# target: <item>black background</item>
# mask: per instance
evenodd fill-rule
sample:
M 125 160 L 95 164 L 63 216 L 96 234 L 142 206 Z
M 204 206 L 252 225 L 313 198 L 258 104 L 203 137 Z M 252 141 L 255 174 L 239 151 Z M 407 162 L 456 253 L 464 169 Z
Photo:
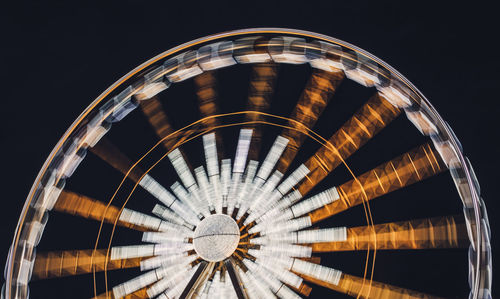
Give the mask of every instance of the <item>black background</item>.
M 105 89 L 123 75 L 144 61 L 172 47 L 199 37 L 228 30 L 256 27 L 280 27 L 302 29 L 329 35 L 354 44 L 389 63 L 418 87 L 455 131 L 474 167 L 490 217 L 493 251 L 496 247 L 495 230 L 497 226 L 496 211 L 500 207 L 497 201 L 498 137 L 499 98 L 497 89 L 500 84 L 497 41 L 498 17 L 488 5 L 476 1 L 465 5 L 454 2 L 445 4 L 398 1 L 392 2 L 314 1 L 269 1 L 262 3 L 232 1 L 224 4 L 209 2 L 173 1 L 123 1 L 118 3 L 78 4 L 71 2 L 43 2 L 33 1 L 2 7 L 1 82 L 1 189 L 0 229 L 2 238 L 0 255 L 6 256 L 24 201 L 41 166 L 60 137 L 84 108 Z

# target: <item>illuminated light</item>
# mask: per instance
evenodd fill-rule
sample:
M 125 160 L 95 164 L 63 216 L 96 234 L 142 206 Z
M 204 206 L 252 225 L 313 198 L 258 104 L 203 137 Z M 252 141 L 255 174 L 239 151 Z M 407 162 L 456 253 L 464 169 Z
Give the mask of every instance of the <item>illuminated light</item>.
M 299 218 L 276 223 L 272 223 L 267 226 L 263 227 L 261 231 L 260 230 L 261 235 L 265 235 L 270 234 L 281 232 L 288 232 L 300 230 L 304 228 L 308 227 L 312 225 L 311 219 L 308 215 L 303 217 Z M 254 230 L 253 228 L 248 231 L 251 233 L 255 233 L 260 231 Z
M 143 227 L 156 231 L 176 231 L 181 232 L 185 234 L 191 232 L 190 228 L 176 224 L 166 221 L 164 221 L 158 218 L 145 214 L 125 208 L 124 208 L 120 214 L 119 221 L 132 224 L 136 226 Z
M 174 287 L 170 288 L 169 288 L 162 294 L 157 298 L 176 298 L 180 295 L 192 276 L 193 276 L 195 272 L 200 265 L 200 264 L 195 265 L 190 271 L 179 272 L 179 274 L 178 278 L 174 284 Z
M 278 217 L 277 214 L 282 212 L 289 213 L 286 211 L 292 212 L 288 208 L 296 202 L 303 198 L 299 190 L 294 190 L 296 191 L 291 192 L 285 196 L 280 200 L 272 205 L 267 212 L 260 217 L 256 219 L 256 222 L 259 223 L 273 218 Z M 280 215 L 284 220 L 286 217 Z
M 351 63 L 344 64 L 344 70 L 346 77 L 366 87 L 371 87 L 375 85 L 379 86 L 381 82 L 378 76 L 378 66 L 370 61 L 366 56 L 357 52 L 354 53 L 344 52 L 342 58 L 345 59 L 348 57 L 355 60 L 356 64 L 354 68 L 349 67 Z
M 114 97 L 110 99 L 99 108 L 103 115 L 108 115 L 105 120 L 111 123 L 118 122 L 122 120 L 126 116 L 136 108 L 137 108 L 138 104 L 131 96 L 136 92 L 130 85 L 128 88 L 124 89 L 121 93 Z
M 233 41 L 224 41 L 206 45 L 201 47 L 198 51 L 198 63 L 203 70 L 213 70 L 237 64 L 233 57 Z
M 233 56 L 237 62 L 242 64 L 251 63 L 261 63 L 270 62 L 271 58 L 266 49 L 267 44 L 266 44 L 264 39 L 260 37 L 247 37 L 238 39 L 234 43 L 234 52 Z
M 195 185 L 196 183 L 192 174 L 182 154 L 178 148 L 177 148 L 167 155 L 182 182 L 184 186 L 188 189 Z
M 274 37 L 269 42 L 269 52 L 274 62 L 280 63 L 301 64 L 308 62 L 305 52 L 305 39 L 301 38 L 287 37 Z
M 266 180 L 271 172 L 288 144 L 289 140 L 281 136 L 278 136 L 272 146 L 260 168 L 256 176 L 262 180 Z
M 166 76 L 170 82 L 176 83 L 181 82 L 188 79 L 198 75 L 203 72 L 199 66 L 197 62 L 197 51 L 188 51 L 178 55 L 165 61 L 164 66 Z
M 284 243 L 275 242 L 273 243 L 269 243 L 260 247 L 259 254 L 282 257 L 311 257 L 312 253 L 312 249 L 310 247 L 290 244 Z M 253 249 L 251 252 L 255 252 Z
M 185 266 L 185 265 L 181 267 L 177 267 L 177 271 L 168 271 L 168 276 L 166 272 L 162 273 L 162 278 L 155 283 L 147 289 L 147 294 L 149 298 L 153 298 L 159 294 L 164 292 L 165 290 L 173 288 L 182 283 L 187 276 L 195 271 L 189 266 Z
M 233 210 L 236 203 L 238 199 L 237 198 L 241 190 L 242 186 L 241 178 L 244 172 L 249 149 L 252 135 L 252 130 L 248 129 L 241 129 L 236 151 L 233 167 L 232 180 L 230 188 L 228 195 L 228 209 L 227 211 L 228 215 L 232 215 Z
M 187 252 L 183 252 L 179 253 L 175 253 L 170 255 L 163 255 L 157 256 L 144 260 L 140 262 L 140 267 L 141 271 L 153 269 L 169 269 L 179 267 L 183 267 L 190 264 L 199 257 L 196 255 L 188 255 Z
M 341 62 L 340 58 L 342 54 L 342 50 L 340 46 L 321 41 L 313 41 L 307 44 L 307 46 L 305 54 L 311 66 L 312 67 L 326 72 L 341 73 L 344 67 Z
M 422 134 L 427 135 L 437 135 L 438 133 L 438 129 L 425 114 L 421 111 L 405 111 L 406 114 L 408 118 Z
M 313 277 L 306 276 L 301 276 L 306 280 L 316 284 L 353 297 L 366 298 L 402 298 L 413 299 L 422 298 L 437 299 L 438 297 L 399 287 L 355 276 L 342 273 L 338 283 L 336 284 Z
M 249 87 L 248 101 L 246 107 L 246 111 L 255 111 L 264 112 L 268 110 L 270 105 L 271 100 L 277 75 L 277 65 L 272 63 L 263 63 L 259 64 L 252 65 L 252 72 Z M 262 136 L 261 127 L 257 125 L 247 125 L 254 130 L 252 137 L 249 155 L 249 159 L 258 161 Z M 255 122 L 264 120 L 264 116 L 257 113 L 249 113 L 245 115 L 247 122 Z
M 183 225 L 187 227 L 192 231 L 195 227 L 191 224 L 187 222 L 180 216 L 172 210 L 161 205 L 157 204 L 153 209 L 152 213 L 166 220 L 176 224 Z
M 406 108 L 412 105 L 412 101 L 410 96 L 411 92 L 394 81 L 391 81 L 390 85 L 386 86 L 377 86 L 377 88 L 384 98 L 394 106 L 398 108 Z
M 135 93 L 135 98 L 140 101 L 148 100 L 155 96 L 166 89 L 170 86 L 170 82 L 167 80 L 163 80 L 164 67 L 160 66 L 147 73 L 144 77 L 144 87 Z
M 219 174 L 219 170 L 216 144 L 215 133 L 211 133 L 209 134 L 203 135 L 203 142 L 206 161 L 208 176 L 211 177 Z
M 239 208 L 238 214 L 236 218 L 237 219 L 239 219 L 242 215 L 243 217 L 243 210 L 247 210 L 246 204 L 247 202 L 248 194 L 250 191 L 258 166 L 259 162 L 252 160 L 250 160 L 248 164 L 243 185 L 240 190 L 237 196 L 236 197 L 237 201 L 235 207 Z
M 195 212 L 197 216 L 201 219 L 203 216 L 205 211 L 204 211 L 206 207 L 203 207 L 199 201 L 190 193 L 186 190 L 184 188 L 179 182 L 175 182 L 171 187 L 172 190 L 176 196 L 178 198 L 190 208 L 191 208 L 191 210 Z
M 167 243 L 172 244 L 183 243 L 187 243 L 189 239 L 193 237 L 192 235 L 182 236 L 184 235 L 180 235 L 176 232 L 168 231 L 166 232 L 147 232 L 143 233 L 142 241 L 144 242 L 153 243 Z
M 308 175 L 308 179 L 303 181 L 299 187 L 301 194 L 306 194 L 346 159 L 372 138 L 395 118 L 400 114 L 400 110 L 394 107 L 382 97 L 377 94 L 375 94 L 336 132 L 329 138 L 327 145 L 321 147 L 305 164 L 311 171 Z
M 114 287 L 112 291 L 115 298 L 121 298 L 153 283 L 157 281 L 157 276 L 155 270 L 148 272 L 134 278 L 124 283 L 118 285 Z
M 203 204 L 208 205 L 208 209 L 210 210 L 214 210 L 215 208 L 215 204 L 214 200 L 215 194 L 213 189 L 212 184 L 209 183 L 206 172 L 205 171 L 203 166 L 202 166 L 195 168 L 195 175 L 199 186 L 198 193 L 200 199 Z
M 286 284 L 293 287 L 299 288 L 302 283 L 303 279 L 296 275 L 288 271 L 285 267 L 278 263 L 272 258 L 264 257 L 260 257 L 256 259 L 256 263 L 262 266 L 267 270 L 273 274 L 277 279 Z
M 150 99 L 154 96 L 155 96 L 169 87 L 168 83 L 162 82 L 151 82 L 143 87 L 140 91 L 135 94 L 135 98 L 140 101 L 142 101 Z
M 196 76 L 193 80 L 195 84 L 196 88 L 196 93 L 198 101 L 198 105 L 201 117 L 206 119 L 202 123 L 204 127 L 209 128 L 217 127 L 219 124 L 218 118 L 207 118 L 207 117 L 216 115 L 218 114 L 217 99 L 216 82 L 216 78 L 214 72 L 208 71 Z M 216 135 L 218 143 L 222 145 L 221 135 Z
M 240 271 L 240 275 L 243 281 L 245 286 L 248 286 L 246 290 L 251 290 L 249 293 L 250 297 L 254 295 L 259 298 L 273 298 L 273 296 L 275 296 L 266 283 L 262 281 L 258 278 L 260 277 L 256 277 L 249 271 L 245 272 L 241 270 Z
M 372 249 L 383 250 L 406 249 L 447 248 L 455 248 L 465 246 L 467 238 L 465 224 L 462 223 L 458 224 L 453 217 L 441 217 L 437 218 L 433 218 L 378 224 L 371 226 L 364 226 L 345 229 L 345 240 L 325 241 L 322 243 L 313 244 L 311 249 L 315 252 L 366 250 Z
M 306 137 L 305 132 L 313 127 L 331 98 L 337 88 L 340 84 L 343 78 L 343 73 L 336 74 L 320 71 L 314 71 L 305 87 L 303 92 L 299 100 L 290 117 L 289 126 L 295 129 L 283 129 L 282 136 L 290 140 L 287 147 L 279 161 L 277 167 L 284 174 L 293 160 Z
M 286 194 L 299 182 L 309 173 L 309 169 L 302 163 L 298 168 L 283 181 L 266 201 L 266 202 L 261 205 L 257 212 L 254 212 L 251 218 L 249 218 L 249 221 L 254 221 L 252 220 L 259 218 L 263 214 L 269 211 L 269 207 L 274 206 L 276 202 Z
M 360 204 L 364 201 L 373 199 L 393 191 L 417 182 L 429 177 L 437 174 L 445 170 L 444 163 L 435 159 L 434 151 L 429 144 L 425 144 L 414 149 L 359 176 L 355 179 L 345 183 L 337 188 L 340 195 L 340 199 L 310 213 L 312 222 L 315 223 L 352 207 Z
M 59 180 L 56 186 L 55 183 L 56 176 L 55 171 L 50 177 L 44 188 L 40 192 L 39 198 L 36 203 L 35 207 L 45 210 L 52 210 L 61 193 L 64 188 L 65 184 L 65 180 Z
M 98 125 L 94 125 L 91 120 L 91 122 L 87 125 L 87 131 L 86 135 L 82 138 L 82 145 L 90 147 L 94 147 L 109 130 L 112 124 L 108 123 L 102 123 L 102 122 Z
M 120 269 L 139 267 L 141 258 L 120 259 L 111 261 L 106 258 L 106 250 L 102 249 L 95 250 L 90 249 L 86 250 L 53 251 L 37 253 L 33 270 L 33 274 L 34 279 L 43 279 L 55 277 L 71 276 L 90 273 L 94 270 L 97 272 L 104 271 L 105 266 L 107 270 Z
M 333 285 L 338 285 L 342 276 L 342 272 L 338 270 L 331 268 L 304 261 L 297 259 L 295 259 L 291 270 L 297 273 L 305 275 Z
M 433 144 L 437 151 L 440 157 L 444 162 L 446 164 L 447 168 L 452 169 L 460 167 L 460 162 L 458 156 L 458 154 L 453 146 L 449 140 L 440 140 L 440 139 L 436 137 L 432 138 Z
M 337 228 L 332 228 L 309 230 L 304 230 L 296 232 L 280 233 L 266 235 L 262 237 L 254 238 L 250 239 L 251 244 L 267 245 L 280 244 L 278 243 L 287 244 L 310 244 L 314 243 L 335 242 L 342 242 L 347 240 L 347 228 L 343 227 L 339 227 Z
M 164 111 L 162 105 L 157 97 L 154 97 L 148 100 L 140 102 L 141 109 L 144 114 L 153 128 L 157 136 L 161 139 L 163 139 L 162 144 L 167 151 L 170 151 L 172 146 L 174 145 L 174 142 L 166 137 L 173 133 L 174 131 L 169 123 L 167 116 Z
M 298 217 L 308 213 L 325 205 L 332 203 L 340 198 L 336 188 L 333 187 L 320 193 L 299 203 L 292 206 L 291 210 L 294 216 L 294 217 Z
M 99 221 L 103 221 L 107 223 L 114 224 L 120 215 L 120 209 L 112 205 L 107 206 L 106 204 L 91 198 L 71 192 L 66 191 L 62 191 L 60 196 L 54 207 L 54 211 L 63 212 L 69 214 L 74 215 L 88 219 L 91 219 Z M 117 225 L 126 227 L 137 230 L 143 231 L 152 230 L 152 228 L 146 227 L 123 221 L 118 221 Z
M 233 173 L 243 173 L 245 168 L 248 152 L 250 147 L 250 143 L 252 136 L 253 130 L 249 129 L 240 129 L 240 135 L 238 141 L 233 168 Z
M 215 133 L 211 133 L 209 134 L 203 135 L 203 143 L 205 155 L 207 170 L 209 178 L 210 183 L 213 187 L 214 194 L 214 198 L 213 202 L 215 206 L 215 209 L 218 214 L 222 213 L 222 193 L 219 175 L 219 166 L 217 152 Z
M 222 209 L 226 208 L 227 210 L 227 199 L 229 192 L 231 180 L 231 160 L 229 159 L 225 159 L 221 161 L 221 187 L 222 203 L 221 205 Z
M 275 189 L 276 186 L 282 178 L 283 174 L 276 170 L 273 174 L 264 184 L 265 185 L 260 185 L 260 182 L 254 183 L 254 187 L 251 193 L 249 200 L 247 200 L 249 203 L 248 213 L 250 214 L 250 217 L 246 219 L 245 224 L 246 225 L 252 222 L 258 215 L 257 210 L 260 210 L 261 204 L 262 201 L 268 199 L 267 197 L 271 196 L 271 198 L 280 197 L 280 193 Z
M 281 298 L 292 298 L 297 299 L 302 298 L 295 293 L 286 286 L 276 278 L 267 270 L 263 267 L 250 261 L 245 259 L 243 262 L 249 270 L 252 275 L 261 277 L 261 280 L 259 282 L 269 286 L 272 292 L 277 296 Z

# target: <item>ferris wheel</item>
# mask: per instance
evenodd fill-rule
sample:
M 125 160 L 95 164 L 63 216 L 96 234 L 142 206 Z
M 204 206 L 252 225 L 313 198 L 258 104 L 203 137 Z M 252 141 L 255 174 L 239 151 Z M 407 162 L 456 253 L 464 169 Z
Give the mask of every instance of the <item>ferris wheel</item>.
M 167 51 L 142 64 L 107 89 L 77 118 L 55 147 L 36 178 L 23 209 L 7 259 L 2 298 L 49 298 L 68 297 L 57 290 L 65 283 L 73 289 L 72 298 L 287 298 L 351 296 L 357 298 L 432 298 L 454 296 L 491 299 L 491 266 L 490 231 L 486 210 L 474 172 L 450 126 L 438 114 L 430 103 L 408 80 L 380 59 L 348 43 L 321 34 L 287 29 L 265 28 L 227 32 L 197 39 Z M 412 278 L 421 277 L 427 285 L 443 275 L 450 275 L 448 287 L 427 289 Z

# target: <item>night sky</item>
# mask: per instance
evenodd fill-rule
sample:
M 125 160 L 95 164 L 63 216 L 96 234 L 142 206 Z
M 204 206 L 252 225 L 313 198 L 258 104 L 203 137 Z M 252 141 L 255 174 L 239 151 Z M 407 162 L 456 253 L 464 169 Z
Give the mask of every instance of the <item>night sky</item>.
M 497 247 L 495 232 L 498 222 L 495 216 L 500 206 L 497 201 L 498 137 L 498 119 L 500 108 L 497 89 L 500 83 L 497 37 L 498 19 L 492 8 L 478 2 L 461 5 L 452 2 L 448 5 L 409 3 L 405 1 L 374 1 L 354 3 L 350 1 L 300 1 L 232 2 L 217 4 L 209 2 L 131 1 L 76 4 L 72 2 L 49 2 L 34 1 L 3 5 L 0 14 L 2 33 L 1 77 L 3 95 L 1 112 L 2 191 L 3 207 L 0 211 L 2 241 L 0 251 L 5 260 L 24 201 L 38 172 L 57 141 L 76 118 L 100 93 L 122 76 L 146 60 L 177 45 L 206 35 L 237 29 L 259 27 L 277 27 L 301 29 L 328 35 L 351 43 L 381 58 L 409 79 L 431 102 L 443 118 L 450 124 L 463 146 L 465 154 L 470 160 L 481 185 L 481 193 L 488 209 L 491 228 L 493 253 Z M 389 274 L 379 274 L 386 282 L 405 285 L 407 281 L 396 277 L 412 271 L 404 261 L 412 256 L 395 252 L 393 256 L 381 256 L 377 264 Z M 382 155 L 365 166 L 359 165 L 359 170 L 366 170 L 420 143 L 407 136 L 403 148 Z M 405 215 L 390 210 L 393 206 L 382 203 L 377 210 L 381 222 L 409 219 Z M 429 259 L 445 259 L 448 253 L 463 258 L 462 253 L 442 251 L 435 254 L 417 253 L 409 266 Z M 53 280 L 37 290 L 47 290 L 60 285 L 62 299 L 70 294 L 74 281 L 62 280 L 66 285 Z M 66 244 L 63 235 L 49 235 L 53 243 L 44 245 L 52 249 L 80 249 Z M 242 100 L 247 94 L 247 80 L 239 90 L 220 89 L 220 94 L 230 96 L 232 92 L 240 92 Z M 446 214 L 427 210 L 432 204 L 413 211 L 420 216 L 437 216 Z M 290 82 L 303 82 L 307 77 L 287 77 L 287 69 L 283 68 L 279 77 Z M 80 227 L 58 227 L 60 234 L 70 234 Z M 439 276 L 444 286 L 452 287 L 456 282 L 445 276 Z M 437 284 L 428 286 L 427 291 L 443 295 Z M 364 152 L 380 150 L 387 137 Z M 415 187 L 413 196 L 423 198 L 429 195 Z M 219 81 L 234 79 L 231 74 L 221 72 Z M 427 284 L 423 277 L 413 276 L 417 286 Z M 344 112 L 354 111 L 363 101 L 346 108 Z M 348 83 L 340 92 L 339 98 L 351 88 Z M 386 134 L 404 135 L 405 131 L 395 131 Z M 83 193 L 84 188 L 75 183 L 74 188 Z M 34 293 L 31 298 L 49 298 Z M 143 121 L 141 129 L 148 130 L 148 124 Z M 95 186 L 93 191 L 93 197 L 101 191 Z M 421 267 L 419 273 L 434 270 Z M 155 138 L 152 129 L 146 137 Z M 91 285 L 87 284 L 81 290 L 90 290 Z M 115 136 L 116 142 L 120 145 L 120 136 Z M 189 84 L 178 87 L 188 90 Z M 87 293 L 78 293 L 87 298 Z

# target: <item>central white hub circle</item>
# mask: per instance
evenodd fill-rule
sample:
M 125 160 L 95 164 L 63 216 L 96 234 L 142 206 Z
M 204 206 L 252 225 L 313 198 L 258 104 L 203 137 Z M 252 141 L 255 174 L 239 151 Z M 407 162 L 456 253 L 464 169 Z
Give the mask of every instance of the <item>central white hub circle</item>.
M 206 261 L 215 262 L 220 261 L 232 255 L 238 245 L 240 237 L 240 233 L 237 223 L 229 216 L 221 214 L 215 214 L 209 216 L 202 220 L 195 230 L 193 241 L 194 248 L 198 255 Z

